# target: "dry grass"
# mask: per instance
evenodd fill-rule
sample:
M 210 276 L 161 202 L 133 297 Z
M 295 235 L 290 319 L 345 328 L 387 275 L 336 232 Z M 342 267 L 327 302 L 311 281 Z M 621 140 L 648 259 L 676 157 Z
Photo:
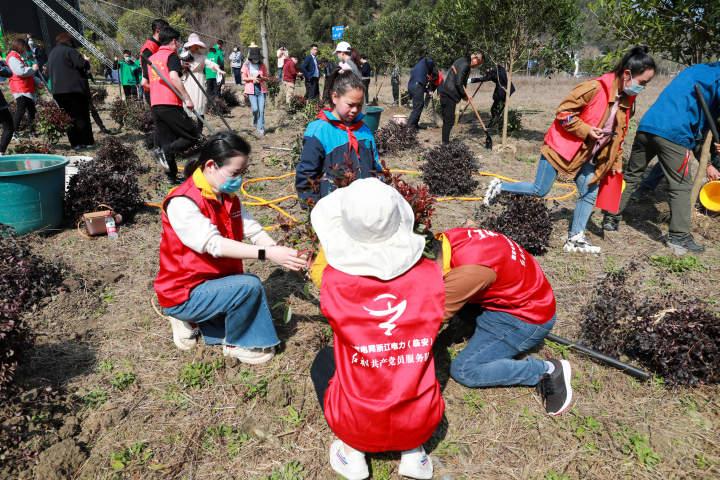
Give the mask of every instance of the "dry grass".
M 314 300 L 303 293 L 304 278 L 251 261 L 247 269 L 266 280 L 266 288 L 285 349 L 268 365 L 253 368 L 225 361 L 217 348 L 201 347 L 187 354 L 174 349 L 167 323 L 157 316 L 151 304 L 160 232 L 158 212 L 148 208 L 131 225 L 121 227 L 119 241 L 83 239 L 70 229 L 37 240 L 38 252 L 67 262 L 83 280 L 64 298 L 56 298 L 33 317 L 34 327 L 42 332 L 24 370 L 24 382 L 29 385 L 62 384 L 80 396 L 104 390 L 108 400 L 101 406 L 88 405 L 76 414 L 82 428 L 74 438 L 89 454 L 72 478 L 129 478 L 260 479 L 299 461 L 304 476 L 275 478 L 335 479 L 327 463 L 327 450 L 332 436 L 318 407 L 308 370 L 316 351 L 331 341 L 331 333 Z M 463 347 L 463 340 L 446 335 L 435 355 L 447 405 L 446 420 L 428 445 L 435 462 L 437 479 L 500 479 L 717 478 L 720 473 L 720 419 L 718 415 L 718 387 L 668 390 L 657 381 L 644 384 L 571 353 L 577 402 L 571 412 L 557 419 L 544 415 L 537 396 L 528 388 L 466 389 L 446 377 L 450 358 Z M 663 278 L 677 294 L 711 299 L 717 308 L 720 228 L 716 218 L 696 217 L 697 231 L 709 248 L 701 259 L 708 270 L 670 276 L 649 265 L 648 256 L 669 254 L 651 233 L 667 227 L 658 222 L 655 207 L 639 210 L 646 233 L 626 225 L 613 239 L 591 238 L 604 249 L 598 258 L 564 254 L 561 249 L 573 200 L 554 205 L 556 224 L 549 252 L 539 259 L 553 285 L 558 299 L 558 334 L 577 336 L 579 312 L 601 274 L 632 259 L 641 259 L 646 288 L 656 288 Z M 541 139 L 558 102 L 575 82 L 570 79 L 519 79 L 514 103 L 524 114 L 524 131 L 511 140 L 518 148 L 518 160 L 512 162 L 484 149 L 482 136 L 469 134 L 467 122 L 454 130 L 479 154 L 484 169 L 523 179 L 532 179 Z M 302 127 L 271 107 L 267 119 L 272 133 L 260 141 L 250 138 L 254 147 L 252 177 L 282 173 L 283 152 L 263 150 L 261 145 L 290 146 Z M 440 203 L 433 226 L 438 230 L 459 225 L 472 216 L 477 203 Z M 397 453 L 371 457 L 375 479 L 397 478 Z M 252 190 L 269 199 L 292 191 L 292 181 L 260 184 Z M 418 168 L 418 151 L 386 158 L 391 167 Z M 638 119 L 668 79 L 659 79 L 639 98 Z M 149 200 L 159 200 L 164 190 L 156 173 L 144 178 Z M 247 134 L 249 109 L 235 108 L 230 123 Z M 419 143 L 425 148 L 439 144 L 439 129 L 422 130 Z M 265 224 L 275 223 L 275 213 L 265 207 L 251 210 Z M 478 96 L 481 111 L 489 111 L 491 88 L 485 85 Z M 125 138 L 136 143 L 144 162 L 152 163 L 137 137 Z M 112 454 L 124 458 L 123 470 L 111 469 Z M 292 307 L 292 320 L 283 325 L 284 305 Z M 404 109 L 386 108 L 384 121 Z M 541 357 L 559 355 L 547 347 L 538 352 Z M 207 363 L 204 375 L 192 362 Z M 389 87 L 382 92 L 381 100 L 390 99 Z M 200 387 L 183 386 L 194 379 Z M 668 208 L 661 202 L 656 207 L 661 212 Z M 596 213 L 592 233 L 598 232 Z M 19 476 L 31 478 L 30 469 Z

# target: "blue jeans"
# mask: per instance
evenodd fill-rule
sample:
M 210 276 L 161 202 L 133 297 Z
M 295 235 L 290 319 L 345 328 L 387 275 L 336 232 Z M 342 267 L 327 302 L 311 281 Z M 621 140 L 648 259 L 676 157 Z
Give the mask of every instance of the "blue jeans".
M 207 345 L 221 344 L 249 348 L 260 348 L 273 346 L 280 343 L 275 330 L 262 283 L 258 277 L 248 274 L 238 274 L 204 282 L 193 289 L 188 300 L 180 305 L 163 309 L 163 313 L 183 321 L 197 323 Z
M 469 387 L 478 387 L 524 385 L 531 386 L 537 384 L 547 369 L 544 361 L 529 357 L 518 361 L 513 358 L 539 344 L 551 330 L 556 320 L 555 316 L 543 324 L 538 325 L 525 322 L 508 313 L 484 310 L 475 319 L 476 329 L 466 346 L 451 363 L 450 374 L 458 382 Z M 462 319 L 478 311 L 470 306 L 464 308 L 460 315 Z
M 598 182 L 590 184 L 594 176 L 595 166 L 588 161 L 582 167 L 576 176 L 575 181 L 579 194 L 568 236 L 573 236 L 584 231 L 594 208 L 598 190 Z M 526 182 L 508 183 L 504 181 L 501 185 L 501 190 L 505 192 L 543 197 L 548 194 L 557 177 L 557 172 L 542 154 L 538 166 L 534 183 Z
M 257 131 L 264 134 L 265 127 L 264 126 L 265 95 L 260 91 L 260 87 L 256 86 L 255 89 L 255 94 L 248 95 L 253 115 L 253 125 L 256 127 Z

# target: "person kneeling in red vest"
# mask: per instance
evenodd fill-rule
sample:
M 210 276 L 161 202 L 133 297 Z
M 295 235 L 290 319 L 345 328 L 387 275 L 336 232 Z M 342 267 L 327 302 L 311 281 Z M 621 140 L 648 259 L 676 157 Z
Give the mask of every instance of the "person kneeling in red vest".
M 269 361 L 279 340 L 275 331 L 262 284 L 258 277 L 243 272 L 243 259 L 269 260 L 278 265 L 293 270 L 302 270 L 306 262 L 293 249 L 276 245 L 273 240 L 242 206 L 236 193 L 242 185 L 242 175 L 247 171 L 251 147 L 245 140 L 232 132 L 223 132 L 210 137 L 196 160 L 189 162 L 185 169 L 186 180 L 168 194 L 162 205 L 162 237 L 160 247 L 160 268 L 154 286 L 163 313 L 169 316 L 175 345 L 185 351 L 195 346 L 197 333 L 191 326 L 197 324 L 206 344 L 223 345 L 223 353 L 246 363 L 257 364 Z M 247 238 L 253 245 L 241 242 Z
M 334 348 L 327 347 L 319 352 L 311 368 L 311 376 L 328 424 L 338 438 L 330 446 L 330 465 L 337 473 L 350 480 L 367 478 L 369 474 L 364 452 L 402 451 L 399 475 L 420 479 L 431 479 L 433 473 L 432 462 L 423 449 L 423 443 L 429 440 L 442 418 L 444 407 L 440 386 L 436 377 L 432 350 L 443 316 L 444 289 L 440 267 L 433 261 L 422 257 L 426 238 L 413 232 L 414 215 L 411 207 L 395 189 L 374 178 L 357 180 L 347 187 L 336 190 L 320 200 L 311 212 L 311 221 L 320 241 L 328 264 L 321 273 L 320 307 L 334 331 Z
M 566 360 L 545 361 L 529 357 L 519 360 L 514 358 L 542 343 L 556 321 L 556 302 L 552 288 L 536 260 L 516 242 L 502 234 L 484 229 L 470 228 L 455 228 L 440 234 L 435 244 L 436 257 L 443 269 L 445 288 L 445 320 L 450 320 L 457 312 L 461 318 L 476 322 L 475 332 L 465 347 L 451 363 L 450 374 L 458 382 L 469 387 L 480 387 L 520 385 L 537 386 L 548 414 L 559 415 L 568 409 L 572 401 L 571 366 Z

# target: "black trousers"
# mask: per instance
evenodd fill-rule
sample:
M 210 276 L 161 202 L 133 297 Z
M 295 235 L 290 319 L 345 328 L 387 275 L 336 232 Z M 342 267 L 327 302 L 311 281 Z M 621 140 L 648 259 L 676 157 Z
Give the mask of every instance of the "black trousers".
M 313 100 L 319 98 L 319 78 L 314 78 L 306 79 L 305 82 L 306 89 L 305 98 L 308 100 Z
M 36 114 L 36 108 L 35 101 L 29 97 L 22 96 L 15 98 L 16 108 L 14 118 L 15 130 L 19 129 L 20 123 L 27 112 L 30 132 L 34 130 L 34 121 Z
M 218 86 L 217 79 L 207 79 L 206 82 L 208 96 L 213 97 L 214 97 L 218 95 Z
M 0 137 L 0 155 L 5 153 L 14 133 L 14 121 L 10 112 L 9 108 L 5 107 L 7 108 L 0 109 L 0 124 L 2 127 L 2 134 Z
M 391 79 L 392 94 L 393 98 L 393 102 L 394 104 L 398 104 L 400 95 L 400 80 L 398 79 Z
M 421 115 L 425 105 L 425 89 L 420 83 L 416 83 L 411 88 L 409 92 L 412 99 L 412 111 L 408 120 L 408 126 L 418 128 Z
M 334 358 L 334 351 L 332 347 L 323 347 L 318 353 L 312 364 L 310 373 L 320 406 L 324 413 L 324 397 L 329 384 L 330 379 L 334 376 L 336 369 Z
M 124 94 L 126 98 L 137 98 L 137 87 L 133 85 L 124 85 L 122 86 Z
M 458 103 L 441 94 L 440 97 L 441 109 L 443 121 L 442 132 L 442 143 L 447 145 L 450 141 L 450 134 L 455 122 L 455 110 Z
M 495 99 L 491 107 L 491 119 L 487 126 L 488 129 L 492 128 L 496 126 L 499 130 L 502 125 L 502 122 L 505 104 L 505 99 Z
M 369 79 L 365 79 L 361 81 L 363 82 L 365 89 L 365 102 L 366 104 L 369 103 L 369 91 L 371 80 Z
M 60 107 L 69 114 L 73 121 L 72 125 L 68 131 L 68 137 L 72 147 L 83 145 L 92 145 L 95 143 L 92 131 L 90 112 L 90 103 L 88 94 L 77 92 L 52 95 Z
M 156 105 L 151 108 L 153 119 L 155 123 L 156 141 L 165 154 L 166 159 L 169 166 L 168 176 L 174 178 L 178 172 L 176 160 L 176 155 L 186 150 L 199 140 L 199 133 L 197 129 L 197 124 L 190 119 L 182 107 L 167 105 Z

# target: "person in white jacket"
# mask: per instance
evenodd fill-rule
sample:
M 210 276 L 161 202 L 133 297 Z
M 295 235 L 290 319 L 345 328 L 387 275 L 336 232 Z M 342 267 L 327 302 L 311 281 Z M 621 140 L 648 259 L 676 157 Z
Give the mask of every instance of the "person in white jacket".
M 225 72 L 214 62 L 206 58 L 207 50 L 207 46 L 200 39 L 196 33 L 190 33 L 188 40 L 184 45 L 185 52 L 181 55 L 186 71 L 182 78 L 185 87 L 195 107 L 195 111 L 204 118 L 205 113 L 207 112 L 208 100 L 201 90 L 199 84 L 206 90 L 206 85 L 205 68 L 207 67 L 215 71 L 220 75 L 225 75 Z M 202 131 L 202 122 L 198 119 L 198 129 Z M 192 112 L 186 109 L 187 115 L 193 116 Z M 197 82 L 192 77 L 189 72 L 191 71 Z

